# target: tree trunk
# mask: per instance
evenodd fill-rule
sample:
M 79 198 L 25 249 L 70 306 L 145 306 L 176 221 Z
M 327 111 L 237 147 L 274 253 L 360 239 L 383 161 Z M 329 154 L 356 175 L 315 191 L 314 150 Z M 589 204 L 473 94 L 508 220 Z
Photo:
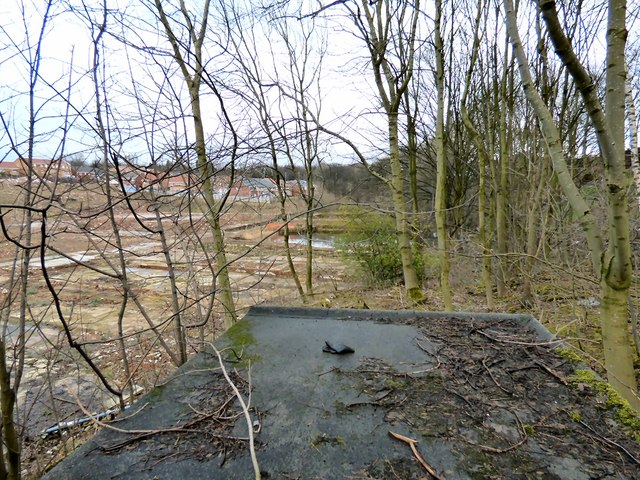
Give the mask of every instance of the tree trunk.
M 213 192 L 211 167 L 206 154 L 206 146 L 200 100 L 200 87 L 204 68 L 202 52 L 202 48 L 207 28 L 210 0 L 205 0 L 201 25 L 198 31 L 194 25 L 183 1 L 180 2 L 180 10 L 187 26 L 193 49 L 189 54 L 194 57 L 194 70 L 192 75 L 186 61 L 181 52 L 181 43 L 177 38 L 166 15 L 160 0 L 155 0 L 155 7 L 173 50 L 174 59 L 181 71 L 190 95 L 195 135 L 195 149 L 197 157 L 197 169 L 201 177 L 202 185 L 202 191 L 207 207 L 204 213 L 211 230 L 215 252 L 215 258 L 221 305 L 224 309 L 223 318 L 225 328 L 229 328 L 237 321 L 237 317 L 228 269 L 228 265 L 222 229 L 220 223 L 220 206 L 216 200 Z
M 402 264 L 405 289 L 409 297 L 414 300 L 420 299 L 422 295 L 421 287 L 415 269 L 408 222 L 407 217 L 406 204 L 404 196 L 404 177 L 399 155 L 398 132 L 398 112 L 388 114 L 388 123 L 390 154 L 390 160 L 392 177 L 391 184 L 397 235 L 399 248 Z
M 633 173 L 636 193 L 636 201 L 640 211 L 640 164 L 638 156 L 638 125 L 635 104 L 631 87 L 631 83 L 627 69 L 626 73 L 627 75 L 625 87 L 625 92 L 628 110 L 628 116 L 630 143 L 630 149 L 631 169 Z
M 179 302 L 178 290 L 174 266 L 169 245 L 160 214 L 160 206 L 154 197 L 154 204 L 153 208 L 155 216 L 157 230 L 161 241 L 162 251 L 167 267 L 170 286 L 172 315 L 174 327 L 174 337 L 176 342 L 181 365 L 187 361 L 187 343 L 186 336 L 182 320 L 181 308 Z
M 11 386 L 11 376 L 7 367 L 6 358 L 7 353 L 4 341 L 0 341 L 0 403 L 2 419 L 2 434 L 3 446 L 6 450 L 6 462 L 2 463 L 6 470 L 5 475 L 8 480 L 16 480 L 20 479 L 20 458 L 21 454 L 20 441 L 15 427 L 14 416 L 14 411 L 16 394 L 14 390 Z
M 529 306 L 533 304 L 532 274 L 536 258 L 535 256 L 538 249 L 538 236 L 542 194 L 546 185 L 546 179 L 548 164 L 548 155 L 544 152 L 538 178 L 538 184 L 532 200 L 529 204 L 529 208 L 527 216 L 527 221 L 526 225 L 527 229 L 526 256 L 524 263 L 522 298 L 522 302 L 525 306 Z
M 436 0 L 435 29 L 436 80 L 437 94 L 437 109 L 435 138 L 437 167 L 436 190 L 436 207 L 435 212 L 439 254 L 440 260 L 440 287 L 445 310 L 449 311 L 453 310 L 449 278 L 450 272 L 449 243 L 447 227 L 446 192 L 446 182 L 447 168 L 444 132 L 444 56 L 441 33 L 442 5 L 441 0 Z
M 480 44 L 478 33 L 483 10 L 482 5 L 482 0 L 479 0 L 474 30 L 474 40 L 470 62 L 461 99 L 461 118 L 477 150 L 479 170 L 478 189 L 478 221 L 479 239 L 482 250 L 482 281 L 484 286 L 487 306 L 488 311 L 494 309 L 493 286 L 491 271 L 491 259 L 487 236 L 486 213 L 486 171 L 488 160 L 488 155 L 482 137 L 471 121 L 466 104 Z
M 503 72 L 499 93 L 496 99 L 498 111 L 499 124 L 498 129 L 500 150 L 499 171 L 499 176 L 495 179 L 497 184 L 496 207 L 496 235 L 498 259 L 497 282 L 497 292 L 499 296 L 505 296 L 507 292 L 506 283 L 507 285 L 508 273 L 506 255 L 508 251 L 507 236 L 507 211 L 509 147 L 507 137 L 507 91 L 508 61 L 509 57 L 507 47 L 505 50 Z
M 195 146 L 197 155 L 197 166 L 201 177 L 203 194 L 207 207 L 205 214 L 212 232 L 215 252 L 215 259 L 217 270 L 217 284 L 219 285 L 220 301 L 224 310 L 223 315 L 225 329 L 230 328 L 237 320 L 233 295 L 228 270 L 228 264 L 222 229 L 220 224 L 219 209 L 213 193 L 211 167 L 206 156 L 204 132 L 200 108 L 200 100 L 199 93 L 190 87 L 194 123 L 196 138 Z
M 391 189 L 396 225 L 396 232 L 402 264 L 405 289 L 409 297 L 415 301 L 421 300 L 423 295 L 414 264 L 404 187 L 405 180 L 399 152 L 398 123 L 399 106 L 413 74 L 416 36 L 420 4 L 419 0 L 413 3 L 405 2 L 393 7 L 394 14 L 403 19 L 408 8 L 410 12 L 410 30 L 402 32 L 408 37 L 406 43 L 402 42 L 398 45 L 393 45 L 394 39 L 402 36 L 400 32 L 393 31 L 392 24 L 390 0 L 382 1 L 372 4 L 367 0 L 361 0 L 360 6 L 361 10 L 352 13 L 355 22 L 366 40 L 370 55 L 376 87 L 387 118 L 389 150 L 392 179 L 386 182 Z M 391 48 L 399 48 L 403 52 L 400 56 L 401 66 L 392 65 L 386 54 Z M 363 22 L 361 11 L 365 13 L 366 23 Z
M 640 164 L 638 154 L 638 128 L 635 104 L 631 87 L 631 82 L 628 69 L 626 71 L 627 76 L 625 85 L 628 113 L 630 144 L 630 152 L 631 168 L 633 175 L 635 186 L 636 202 L 640 211 Z M 640 338 L 638 313 L 636 308 L 630 308 L 631 316 L 632 332 L 636 348 L 636 354 L 640 356 Z
M 640 410 L 640 400 L 637 394 L 637 386 L 633 362 L 628 360 L 633 358 L 633 351 L 628 332 L 628 290 L 619 290 L 611 287 L 605 279 L 601 283 L 601 328 L 604 350 L 605 363 L 608 381 L 636 410 Z

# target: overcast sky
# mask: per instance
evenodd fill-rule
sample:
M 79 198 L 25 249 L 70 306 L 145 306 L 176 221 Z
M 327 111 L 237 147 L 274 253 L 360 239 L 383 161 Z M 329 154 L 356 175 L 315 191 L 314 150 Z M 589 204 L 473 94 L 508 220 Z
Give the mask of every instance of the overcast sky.
M 53 5 L 42 45 L 42 60 L 37 81 L 35 104 L 38 118 L 33 156 L 37 158 L 58 156 L 63 148 L 66 155 L 78 154 L 91 160 L 96 154 L 94 86 L 90 74 L 93 50 L 88 22 L 81 20 L 86 14 L 66 11 L 62 5 Z M 42 1 L 26 0 L 22 6 L 18 1 L 10 0 L 0 4 L 0 35 L 0 68 L 3 73 L 0 83 L 0 110 L 4 125 L 0 132 L 0 159 L 15 160 L 16 154 L 10 147 L 16 143 L 21 154 L 27 155 L 29 97 L 29 66 L 35 53 L 26 46 L 36 46 L 42 23 Z M 360 137 L 364 130 L 370 131 L 370 122 L 379 125 L 379 119 L 372 120 L 370 115 L 358 115 L 370 109 L 375 98 L 371 95 L 367 66 L 363 59 L 366 54 L 360 41 L 351 35 L 335 30 L 335 18 L 332 26 L 318 21 L 318 33 L 324 29 L 331 38 L 324 61 L 320 93 L 322 100 L 322 121 L 350 136 L 362 146 L 367 147 Z M 145 163 L 145 157 L 157 151 L 148 149 L 142 130 L 151 131 L 150 126 L 141 124 L 139 105 L 130 97 L 134 89 L 149 101 L 161 102 L 158 96 L 162 81 L 161 69 L 147 59 L 140 65 L 142 54 L 131 47 L 126 48 L 112 36 L 104 36 L 105 50 L 102 57 L 106 69 L 104 73 L 110 105 L 121 123 L 111 127 L 120 128 L 119 141 L 126 141 L 125 154 L 140 156 Z M 203 86 L 207 135 L 214 135 L 221 132 L 218 103 Z M 267 76 L 271 75 L 273 59 L 266 39 L 258 34 L 258 51 Z M 134 2 L 119 2 L 128 15 L 136 15 L 141 24 L 152 21 L 149 11 Z M 142 33 L 142 27 L 131 41 L 169 48 L 162 37 L 151 31 Z M 122 35 L 122 28 L 115 15 L 108 20 L 108 27 L 113 35 Z M 349 149 L 343 147 L 332 150 L 331 155 L 352 158 Z M 226 91 L 227 108 L 233 109 L 237 103 Z M 177 75 L 171 80 L 175 88 L 183 88 L 182 79 Z M 154 142 L 160 142 L 160 131 L 154 131 Z M 177 95 L 186 100 L 184 90 Z M 272 42 L 272 48 L 278 49 L 278 42 Z M 359 121 L 354 125 L 354 118 L 359 116 Z M 167 117 L 175 112 L 165 111 Z M 117 2 L 109 2 L 114 8 Z
M 193 133 L 190 121 L 179 120 L 180 111 L 189 111 L 183 80 L 174 65 L 169 78 L 165 78 L 166 68 L 172 61 L 167 57 L 154 56 L 123 44 L 118 37 L 125 36 L 131 43 L 169 49 L 149 10 L 150 0 L 110 0 L 108 5 L 113 10 L 107 24 L 109 34 L 103 37 L 104 49 L 101 53 L 100 81 L 104 83 L 110 108 L 109 125 L 113 142 L 125 154 L 139 157 L 141 163 L 148 163 L 151 157 L 159 157 L 172 136 Z M 36 137 L 32 156 L 45 158 L 61 155 L 79 155 L 90 161 L 97 157 L 99 144 L 95 131 L 96 124 L 94 87 L 90 73 L 93 57 L 90 26 L 80 0 L 54 3 L 42 44 L 42 59 L 34 103 L 37 110 Z M 322 100 L 321 122 L 346 135 L 373 157 L 385 152 L 384 118 L 375 112 L 379 110 L 366 50 L 340 6 L 322 12 L 316 29 L 327 45 L 318 97 Z M 29 99 L 29 71 L 42 22 L 43 0 L 5 0 L 0 3 L 0 112 L 3 122 L 0 129 L 0 159 L 15 160 L 16 154 L 10 147 L 15 143 L 22 155 L 27 155 Z M 256 27 L 256 51 L 266 79 L 274 77 L 274 63 L 279 63 L 278 74 L 283 76 L 284 54 L 277 51 L 282 45 L 272 33 Z M 210 39 L 204 44 L 210 63 L 206 66 L 214 75 L 229 68 L 228 55 L 219 51 L 224 40 L 216 12 L 212 12 L 210 20 Z M 204 117 L 207 136 L 219 139 L 211 142 L 212 147 L 226 138 L 218 104 L 208 88 L 203 85 Z M 255 117 L 237 95 L 222 87 L 226 102 L 238 129 L 245 133 L 255 128 Z M 349 148 L 343 145 L 328 148 L 327 159 L 348 161 L 354 158 Z M 595 36 L 588 54 L 595 58 L 605 52 L 601 37 Z M 421 64 L 425 81 L 432 90 L 433 77 L 428 60 Z M 455 54 L 464 59 L 469 46 L 460 34 Z M 428 12 L 423 18 L 422 35 L 428 39 L 432 27 Z M 602 11 L 594 9 L 586 19 L 595 22 L 602 17 Z M 274 87 L 269 94 L 276 112 L 277 92 Z M 533 33 L 522 16 L 523 34 Z M 99 23 L 101 17 L 99 11 L 90 11 L 90 15 Z M 429 129 L 431 119 L 428 110 L 423 120 Z M 306 8 L 310 11 L 320 3 L 309 1 Z M 301 21 L 291 20 L 292 30 L 300 27 Z M 425 98 L 426 109 L 432 108 L 431 99 Z M 428 53 L 431 45 L 427 41 L 422 48 Z M 121 20 L 133 29 L 123 29 Z M 220 80 L 228 81 L 229 75 L 221 75 Z M 98 0 L 87 0 L 92 5 L 98 5 Z M 202 5 L 202 0 L 194 0 L 193 4 Z M 136 103 L 134 94 L 144 101 Z M 294 17 L 302 12 L 291 11 Z M 212 9 L 219 3 L 213 0 Z

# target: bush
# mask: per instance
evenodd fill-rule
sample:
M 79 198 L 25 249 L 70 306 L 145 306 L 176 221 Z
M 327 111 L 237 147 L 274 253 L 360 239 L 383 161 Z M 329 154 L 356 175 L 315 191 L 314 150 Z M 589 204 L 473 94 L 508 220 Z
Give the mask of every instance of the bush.
M 373 212 L 368 212 L 359 207 L 342 208 L 340 212 L 346 224 L 344 232 L 339 239 L 337 243 L 338 248 L 350 259 L 356 262 L 361 273 L 369 283 L 382 285 L 398 283 L 403 280 L 402 263 L 396 233 L 395 220 L 392 216 Z M 422 281 L 424 267 L 422 256 L 414 251 L 414 265 L 420 281 Z

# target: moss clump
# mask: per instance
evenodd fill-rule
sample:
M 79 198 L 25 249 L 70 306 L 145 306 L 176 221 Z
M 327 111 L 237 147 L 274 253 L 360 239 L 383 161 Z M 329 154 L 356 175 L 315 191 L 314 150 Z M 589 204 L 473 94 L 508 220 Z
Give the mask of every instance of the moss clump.
M 251 355 L 246 352 L 247 347 L 254 345 L 257 343 L 251 331 L 249 323 L 245 321 L 239 321 L 225 332 L 225 336 L 229 343 L 228 347 L 234 350 L 235 354 L 239 357 L 239 361 L 238 366 L 245 367 L 250 364 L 254 364 L 262 358 L 258 355 Z
M 225 336 L 230 340 L 231 346 L 240 348 L 255 344 L 256 342 L 255 338 L 250 330 L 248 322 L 244 321 L 239 321 L 230 328 L 225 332 Z
M 399 390 L 403 389 L 406 385 L 406 383 L 392 378 L 386 378 L 384 382 L 385 387 L 394 390 Z
M 557 348 L 555 351 L 558 355 L 571 361 L 574 363 L 584 363 L 582 357 L 573 350 L 569 348 Z
M 629 431 L 636 441 L 640 441 L 640 414 L 630 406 L 630 405 L 609 383 L 599 379 L 593 371 L 584 369 L 580 369 L 575 372 L 575 374 L 569 377 L 569 381 L 574 385 L 581 384 L 585 384 L 593 388 L 600 396 L 604 397 L 605 401 L 604 408 L 613 411 L 615 420 L 621 425 Z
M 323 433 L 312 440 L 311 445 L 312 448 L 317 448 L 323 445 L 327 445 L 344 447 L 346 445 L 346 441 L 343 437 L 339 436 L 329 436 L 325 433 Z
M 575 422 L 578 422 L 582 420 L 582 416 L 580 412 L 576 411 L 572 411 L 568 413 L 569 417 Z

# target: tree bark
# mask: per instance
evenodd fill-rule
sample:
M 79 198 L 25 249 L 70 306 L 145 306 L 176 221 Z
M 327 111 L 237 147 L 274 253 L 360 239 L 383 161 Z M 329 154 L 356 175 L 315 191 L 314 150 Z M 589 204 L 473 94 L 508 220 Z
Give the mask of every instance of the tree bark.
M 447 227 L 446 192 L 446 185 L 447 167 L 444 132 L 444 53 L 441 32 L 442 8 L 442 0 L 436 0 L 435 7 L 435 40 L 437 105 L 436 126 L 435 136 L 437 168 L 436 189 L 436 207 L 435 212 L 439 255 L 440 259 L 440 287 L 445 309 L 450 312 L 453 308 L 449 278 L 450 274 L 449 241 Z
M 640 164 L 638 154 L 638 127 L 636 109 L 628 70 L 627 68 L 626 75 L 627 77 L 625 86 L 626 98 L 628 110 L 628 118 L 630 142 L 630 151 L 631 169 L 633 173 L 636 193 L 636 201 L 640 211 Z
M 380 1 L 375 4 L 373 13 L 369 0 L 361 0 L 361 7 L 365 17 L 366 23 L 362 20 L 360 11 L 352 13 L 355 23 L 365 38 L 371 58 L 374 77 L 379 96 L 387 117 L 389 151 L 392 179 L 387 183 L 391 190 L 396 226 L 396 231 L 402 264 L 405 289 L 410 298 L 417 301 L 422 299 L 422 289 L 415 268 L 405 197 L 404 174 L 400 159 L 398 132 L 399 105 L 412 77 L 415 51 L 415 43 L 420 5 L 419 0 L 412 4 L 404 1 L 400 6 L 391 8 L 389 0 Z M 392 66 L 387 56 L 390 50 L 393 35 L 399 35 L 399 31 L 390 33 L 392 9 L 396 15 L 404 16 L 407 9 L 411 9 L 408 39 L 400 56 L 402 63 L 401 68 L 397 69 Z
M 482 0 L 478 0 L 478 6 L 474 30 L 474 40 L 469 67 L 466 75 L 464 88 L 461 100 L 461 116 L 463 123 L 469 134 L 477 152 L 479 173 L 478 183 L 478 222 L 479 238 L 482 249 L 482 280 L 484 287 L 487 306 L 487 310 L 494 310 L 493 285 L 491 271 L 491 259 L 487 236 L 486 213 L 486 170 L 488 162 L 488 155 L 482 137 L 472 122 L 468 112 L 467 103 L 468 94 L 478 53 L 480 42 L 478 34 L 482 12 Z

